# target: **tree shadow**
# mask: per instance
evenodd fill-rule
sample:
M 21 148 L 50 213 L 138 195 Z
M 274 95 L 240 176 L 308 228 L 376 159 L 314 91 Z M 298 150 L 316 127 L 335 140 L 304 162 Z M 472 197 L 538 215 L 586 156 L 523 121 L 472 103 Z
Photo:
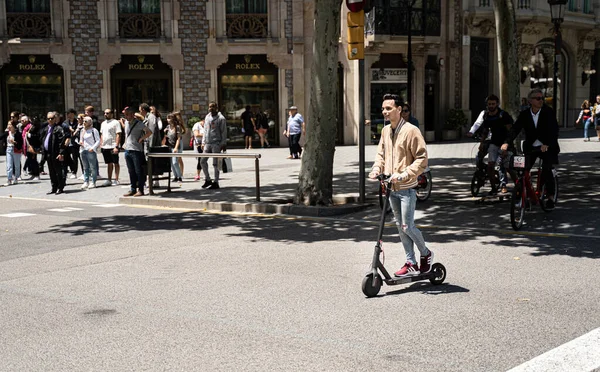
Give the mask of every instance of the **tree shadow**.
M 600 174 L 597 170 L 596 152 L 561 155 L 561 163 L 558 167 L 560 186 L 559 202 L 555 211 L 546 214 L 537 206 L 526 214 L 526 224 L 518 234 L 512 232 L 509 219 L 510 204 L 506 202 L 494 203 L 478 203 L 470 194 L 470 182 L 474 169 L 471 159 L 462 158 L 432 159 L 433 189 L 430 200 L 416 205 L 421 217 L 416 221 L 422 228 L 426 241 L 436 244 L 482 241 L 482 248 L 488 245 L 523 246 L 535 248 L 534 256 L 555 255 L 566 255 L 574 257 L 600 258 L 600 250 L 595 227 L 600 224 L 600 187 Z M 64 233 L 76 236 L 134 231 L 151 234 L 166 231 L 203 231 L 222 226 L 236 226 L 238 231 L 225 233 L 231 236 L 243 236 L 253 241 L 266 241 L 308 243 L 324 243 L 343 240 L 354 242 L 376 242 L 380 210 L 376 205 L 364 211 L 335 219 L 315 220 L 290 217 L 251 217 L 207 214 L 199 212 L 173 213 L 168 212 L 155 215 L 134 215 L 120 214 L 78 220 L 77 225 L 70 222 L 57 224 L 41 234 L 54 233 Z M 195 190 L 177 191 L 163 196 L 199 200 L 213 196 L 215 200 L 223 200 L 226 192 L 231 197 L 232 189 L 223 188 L 218 190 Z M 283 196 L 288 192 L 292 196 L 295 191 L 296 183 L 266 184 L 262 189 L 265 201 L 288 203 Z M 357 191 L 358 172 L 334 173 L 334 189 L 336 193 Z M 253 186 L 235 188 L 235 201 L 254 202 L 255 190 Z M 396 227 L 390 226 L 385 228 L 384 241 L 398 242 Z M 369 199 L 376 196 L 378 183 L 367 183 Z

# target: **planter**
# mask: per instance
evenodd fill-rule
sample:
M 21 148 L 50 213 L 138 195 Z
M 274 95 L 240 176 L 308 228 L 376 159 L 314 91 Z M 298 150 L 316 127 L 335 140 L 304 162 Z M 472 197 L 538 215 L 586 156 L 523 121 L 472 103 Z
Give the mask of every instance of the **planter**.
M 442 140 L 446 141 L 457 140 L 458 138 L 458 130 L 443 130 L 442 133 Z
M 435 141 L 435 131 L 425 131 L 425 138 L 426 142 L 431 142 Z

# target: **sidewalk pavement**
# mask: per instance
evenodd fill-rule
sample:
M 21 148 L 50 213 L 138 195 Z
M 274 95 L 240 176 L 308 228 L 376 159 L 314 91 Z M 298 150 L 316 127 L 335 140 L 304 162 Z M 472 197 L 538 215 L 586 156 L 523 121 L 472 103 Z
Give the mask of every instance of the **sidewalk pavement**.
M 310 207 L 293 205 L 292 201 L 297 186 L 301 160 L 285 159 L 289 154 L 288 148 L 275 148 L 244 150 L 240 149 L 228 150 L 232 154 L 261 153 L 260 164 L 261 202 L 256 202 L 254 159 L 232 159 L 233 173 L 221 173 L 220 182 L 221 189 L 216 190 L 201 189 L 205 176 L 194 182 L 197 162 L 195 158 L 184 158 L 184 181 L 171 184 L 172 193 L 166 192 L 166 180 L 160 180 L 161 187 L 155 190 L 156 195 L 139 197 L 122 197 L 128 190 L 129 177 L 124 159 L 121 153 L 120 186 L 101 187 L 91 190 L 80 190 L 81 180 L 68 178 L 64 195 L 45 195 L 50 188 L 49 176 L 42 176 L 40 181 L 25 181 L 13 186 L 0 187 L 0 197 L 16 197 L 89 202 L 104 204 L 120 203 L 201 210 L 246 212 L 251 213 L 276 213 L 296 215 L 321 216 L 351 213 L 376 202 L 377 183 L 366 181 L 367 205 L 358 205 L 359 187 L 358 177 L 359 167 L 359 146 L 340 146 L 336 148 L 333 172 L 334 207 Z M 460 167 L 465 168 L 471 167 L 478 145 L 470 139 L 457 142 L 437 143 L 428 145 L 430 161 L 434 179 L 443 180 L 445 169 Z M 561 132 L 561 154 L 600 152 L 600 141 L 583 142 L 578 131 Z M 376 153 L 376 145 L 366 145 L 366 171 L 367 175 Z M 6 184 L 6 173 L 1 171 L 0 184 Z M 106 165 L 100 164 L 100 174 L 106 177 Z M 5 170 L 5 157 L 0 159 L 0 169 Z M 213 177 L 212 159 L 209 159 L 209 171 Z M 96 184 L 100 186 L 106 179 L 102 178 Z

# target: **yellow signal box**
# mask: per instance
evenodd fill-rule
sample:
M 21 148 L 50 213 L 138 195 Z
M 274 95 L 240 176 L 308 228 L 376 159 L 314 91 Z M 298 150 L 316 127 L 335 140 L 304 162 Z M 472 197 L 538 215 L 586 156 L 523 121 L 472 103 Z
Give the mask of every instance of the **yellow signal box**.
M 347 32 L 348 50 L 348 59 L 351 60 L 364 59 L 364 11 L 360 10 L 362 11 L 356 12 L 351 12 L 347 13 L 347 20 L 348 28 Z

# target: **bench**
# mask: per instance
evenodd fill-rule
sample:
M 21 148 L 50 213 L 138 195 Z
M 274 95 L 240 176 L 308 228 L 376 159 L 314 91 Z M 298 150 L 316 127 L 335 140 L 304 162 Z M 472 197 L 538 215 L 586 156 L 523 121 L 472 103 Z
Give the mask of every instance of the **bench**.
M 259 159 L 261 158 L 261 154 L 256 153 L 252 154 L 246 153 L 206 153 L 208 154 L 200 153 L 157 153 L 149 152 L 147 155 L 150 160 L 148 163 L 148 187 L 150 195 L 154 195 L 153 189 L 152 166 L 151 158 L 170 158 L 174 157 L 201 158 L 244 158 L 255 159 L 255 173 L 256 201 L 260 201 L 260 186 L 259 163 Z M 170 176 L 169 178 L 167 192 L 171 192 L 170 183 Z

